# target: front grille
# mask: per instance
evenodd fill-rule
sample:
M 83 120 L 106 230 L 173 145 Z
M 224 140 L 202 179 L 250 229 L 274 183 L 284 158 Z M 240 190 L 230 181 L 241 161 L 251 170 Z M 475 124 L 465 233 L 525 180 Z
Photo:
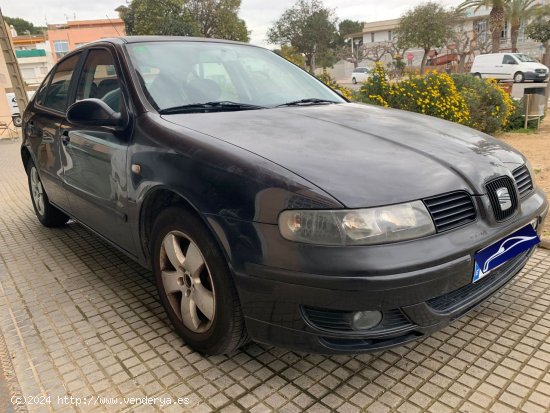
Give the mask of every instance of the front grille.
M 538 73 L 546 73 L 546 69 L 538 68 L 540 69 L 535 69 L 535 72 Z
M 496 221 L 503 221 L 515 214 L 518 206 L 518 198 L 514 184 L 509 177 L 500 177 L 489 182 L 486 186 L 487 191 L 493 211 Z M 498 198 L 497 191 L 504 188 L 508 191 L 511 206 L 503 211 L 501 204 L 502 199 Z
M 521 198 L 526 197 L 533 188 L 533 182 L 530 174 L 528 169 L 526 165 L 524 165 L 519 168 L 513 171 L 513 175 L 520 197 Z
M 335 331 L 354 331 L 352 327 L 352 320 L 353 312 L 333 310 L 309 307 L 303 307 L 304 314 L 311 324 L 320 329 Z M 365 333 L 392 330 L 400 330 L 411 326 L 411 324 L 399 309 L 394 309 L 383 312 L 383 317 L 379 325 L 372 329 L 363 331 Z
M 427 303 L 434 311 L 446 313 L 452 312 L 465 303 L 469 301 L 479 302 L 472 297 L 475 295 L 482 296 L 499 285 L 503 285 L 517 273 L 527 260 L 532 250 L 528 250 L 520 254 L 494 270 L 476 283 L 470 283 L 463 287 L 438 297 L 428 300 Z
M 423 200 L 434 221 L 437 232 L 442 232 L 468 224 L 476 219 L 476 210 L 471 197 L 468 193 L 462 191 L 458 191 L 426 199 Z

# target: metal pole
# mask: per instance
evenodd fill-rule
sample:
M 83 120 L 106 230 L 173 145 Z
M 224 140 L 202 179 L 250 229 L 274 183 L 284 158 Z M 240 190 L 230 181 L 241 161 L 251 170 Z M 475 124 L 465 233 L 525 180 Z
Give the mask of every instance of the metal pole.
M 12 86 L 21 115 L 28 104 L 28 98 L 25 90 L 25 86 L 16 57 L 8 28 L 4 20 L 3 15 L 0 8 L 0 45 Z
M 529 115 L 529 108 L 530 98 L 530 94 L 526 94 L 528 95 L 525 95 L 526 100 L 525 105 L 525 118 L 524 129 L 527 129 L 528 125 Z

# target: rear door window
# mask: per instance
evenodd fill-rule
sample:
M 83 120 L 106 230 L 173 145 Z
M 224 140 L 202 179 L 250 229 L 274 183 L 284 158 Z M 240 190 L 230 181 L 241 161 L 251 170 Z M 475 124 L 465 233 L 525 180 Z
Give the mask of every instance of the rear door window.
M 76 67 L 79 61 L 81 54 L 77 54 L 61 62 L 57 67 L 50 83 L 45 93 L 44 98 L 41 103 L 37 101 L 41 105 L 60 112 L 65 112 L 67 108 L 69 96 L 71 80 L 73 76 Z

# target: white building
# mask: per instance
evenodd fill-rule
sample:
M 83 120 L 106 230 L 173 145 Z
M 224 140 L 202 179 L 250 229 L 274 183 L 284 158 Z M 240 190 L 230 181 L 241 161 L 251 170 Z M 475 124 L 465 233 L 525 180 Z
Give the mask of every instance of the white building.
M 46 75 L 53 66 L 54 61 L 49 44 L 44 35 L 20 35 L 12 38 L 16 56 L 19 64 L 22 76 L 28 87 L 33 88 L 38 87 Z

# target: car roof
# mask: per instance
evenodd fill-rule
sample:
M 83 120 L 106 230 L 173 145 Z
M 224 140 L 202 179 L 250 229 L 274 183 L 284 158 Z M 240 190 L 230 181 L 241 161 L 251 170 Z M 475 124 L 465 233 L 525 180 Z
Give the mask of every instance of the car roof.
M 173 36 L 152 36 L 125 36 L 105 38 L 92 42 L 86 44 L 85 47 L 99 43 L 104 43 L 106 42 L 116 44 L 146 43 L 153 42 L 193 42 L 216 43 L 239 44 L 254 47 L 260 47 L 247 43 L 221 39 L 197 37 Z

